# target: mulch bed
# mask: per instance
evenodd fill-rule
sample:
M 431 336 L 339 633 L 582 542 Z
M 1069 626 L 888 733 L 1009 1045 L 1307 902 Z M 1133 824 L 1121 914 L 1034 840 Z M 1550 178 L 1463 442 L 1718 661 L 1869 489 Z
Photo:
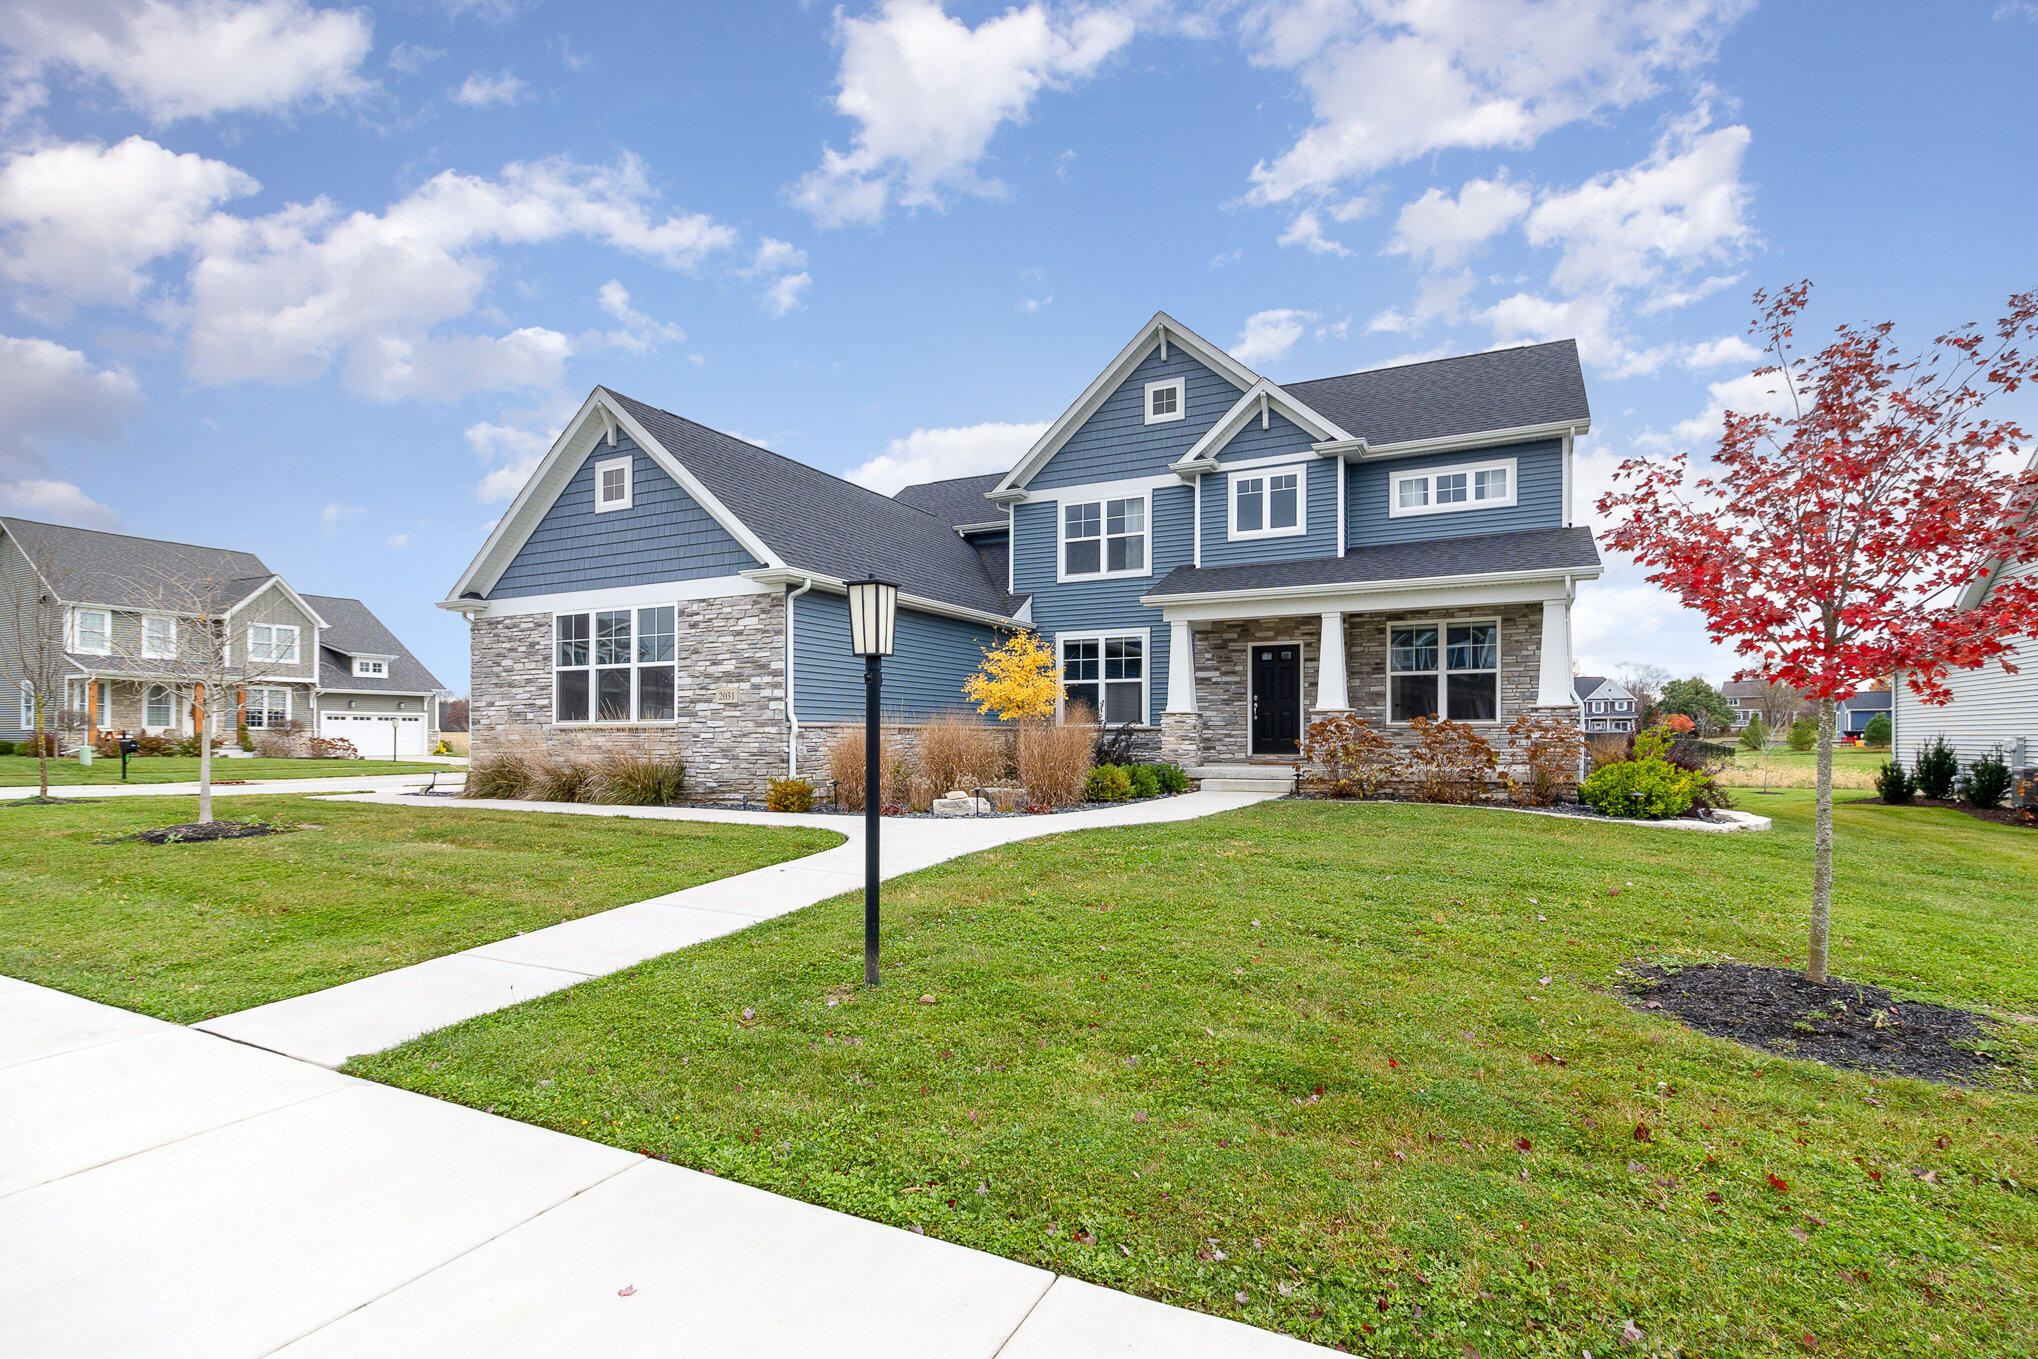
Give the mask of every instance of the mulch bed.
M 1715 964 L 1636 968 L 1642 980 L 1632 989 L 1644 1008 L 1665 1010 L 1699 1031 L 1765 1050 L 1837 1066 L 1946 1082 L 1970 1083 L 2005 1069 L 2008 1059 L 2002 1053 L 1976 1051 L 1969 1045 L 1990 1043 L 1993 1022 L 1973 1013 L 1923 1002 L 1899 1001 L 1883 988 L 1839 980 L 1815 983 L 1793 970 L 1724 962 Z
M 1848 799 L 1848 805 L 1864 804 L 1931 807 L 1955 810 L 1976 818 L 1996 824 L 2038 830 L 2038 807 L 2006 808 L 1980 808 L 1958 800 L 1915 797 L 1910 802 L 1895 804 L 1884 803 L 1880 797 Z
M 101 842 L 107 844 L 142 842 L 154 844 L 195 843 L 290 833 L 313 828 L 260 822 L 215 821 L 187 823 L 132 833 Z
M 13 800 L 5 804 L 11 806 L 69 806 L 97 802 L 104 799 L 84 798 L 66 798 L 51 796 L 30 795 L 26 797 Z

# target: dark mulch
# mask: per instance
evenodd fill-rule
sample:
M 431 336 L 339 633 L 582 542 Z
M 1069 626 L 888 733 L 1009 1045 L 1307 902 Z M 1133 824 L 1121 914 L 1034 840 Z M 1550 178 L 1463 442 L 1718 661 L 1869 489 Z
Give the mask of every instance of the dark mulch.
M 2001 1053 L 1974 1051 L 1992 1039 L 1992 1023 L 1977 1014 L 1928 1003 L 1898 1000 L 1880 987 L 1838 980 L 1815 984 L 1798 971 L 1729 962 L 1715 964 L 1636 968 L 1642 979 L 1633 989 L 1644 1008 L 1665 1010 L 1700 1031 L 1766 1050 L 1838 1066 L 1940 1081 L 1970 1083 L 2002 1069 L 2009 1059 Z
M 1879 797 L 1848 799 L 1848 805 L 1896 805 L 1943 808 L 1959 811 L 1975 818 L 1997 824 L 2038 830 L 2038 808 L 2031 807 L 2013 808 L 1979 808 L 1969 803 L 1948 799 L 1934 799 L 1915 797 L 1910 802 L 1899 804 L 1887 804 Z
M 313 828 L 261 822 L 214 821 L 194 822 L 132 833 L 101 842 L 107 844 L 141 842 L 154 844 L 195 843 L 290 833 Z
M 36 795 L 31 795 L 26 797 L 9 801 L 3 805 L 14 806 L 72 806 L 102 801 L 104 799 L 47 797 Z

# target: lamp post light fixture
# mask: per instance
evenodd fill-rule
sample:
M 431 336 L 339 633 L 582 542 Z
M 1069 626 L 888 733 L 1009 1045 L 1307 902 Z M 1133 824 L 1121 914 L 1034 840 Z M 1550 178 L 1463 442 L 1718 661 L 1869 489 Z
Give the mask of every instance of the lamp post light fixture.
M 879 721 L 883 658 L 894 650 L 898 586 L 876 579 L 847 582 L 852 652 L 865 658 L 865 806 L 866 834 L 865 935 L 865 984 L 879 985 L 879 839 L 882 810 L 880 784 L 880 736 Z

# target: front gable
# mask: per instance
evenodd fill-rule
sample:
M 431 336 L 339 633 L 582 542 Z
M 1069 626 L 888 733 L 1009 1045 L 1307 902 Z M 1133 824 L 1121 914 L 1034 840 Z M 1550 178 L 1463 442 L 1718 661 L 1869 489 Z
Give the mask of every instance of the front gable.
M 1030 488 L 1047 488 L 1163 475 L 1239 400 L 1240 388 L 1180 345 L 1172 345 L 1163 359 L 1158 346 L 1129 372 L 1027 482 Z M 1181 381 L 1183 418 L 1150 423 L 1145 418 L 1148 384 Z

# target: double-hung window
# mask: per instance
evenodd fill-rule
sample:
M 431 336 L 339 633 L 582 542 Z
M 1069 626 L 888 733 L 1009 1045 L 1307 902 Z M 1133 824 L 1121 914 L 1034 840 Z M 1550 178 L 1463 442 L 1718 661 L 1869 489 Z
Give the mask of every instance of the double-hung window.
M 173 721 L 174 701 L 172 691 L 165 685 L 151 685 L 145 693 L 143 726 L 147 728 L 169 728 Z
M 177 653 L 177 624 L 174 617 L 145 615 L 142 620 L 142 656 L 148 659 L 173 659 Z
M 246 723 L 252 729 L 281 728 L 290 722 L 290 692 L 286 687 L 249 687 L 245 692 Z
M 35 686 L 30 682 L 25 680 L 20 682 L 20 728 L 25 731 L 33 731 L 35 727 L 36 713 L 36 705 Z
M 633 459 L 628 456 L 603 460 L 597 463 L 595 469 L 596 494 L 594 507 L 597 513 L 628 508 L 632 505 L 632 475 Z
M 1403 724 L 1417 717 L 1438 717 L 1461 722 L 1492 722 L 1498 719 L 1499 628 L 1497 622 L 1396 625 L 1389 630 L 1390 721 Z
M 1234 539 L 1298 535 L 1305 531 L 1305 486 L 1302 468 L 1290 468 L 1232 474 L 1229 479 L 1232 510 L 1229 537 Z
M 248 629 L 247 654 L 250 662 L 288 665 L 297 663 L 299 656 L 299 627 L 292 625 L 277 625 L 255 624 Z
M 1457 465 L 1393 474 L 1389 502 L 1390 518 L 1510 506 L 1516 503 L 1517 460 L 1511 458 L 1483 463 Z
M 676 607 L 669 605 L 557 615 L 555 622 L 555 720 L 559 722 L 664 722 L 675 718 Z
M 73 615 L 73 650 L 82 654 L 107 655 L 111 650 L 111 616 L 108 611 L 97 609 L 77 609 Z
M 1063 504 L 1062 579 L 1144 574 L 1147 561 L 1147 502 L 1145 496 Z
M 1065 713 L 1080 703 L 1108 725 L 1145 724 L 1147 717 L 1146 635 L 1142 634 L 1061 635 L 1060 639 Z

